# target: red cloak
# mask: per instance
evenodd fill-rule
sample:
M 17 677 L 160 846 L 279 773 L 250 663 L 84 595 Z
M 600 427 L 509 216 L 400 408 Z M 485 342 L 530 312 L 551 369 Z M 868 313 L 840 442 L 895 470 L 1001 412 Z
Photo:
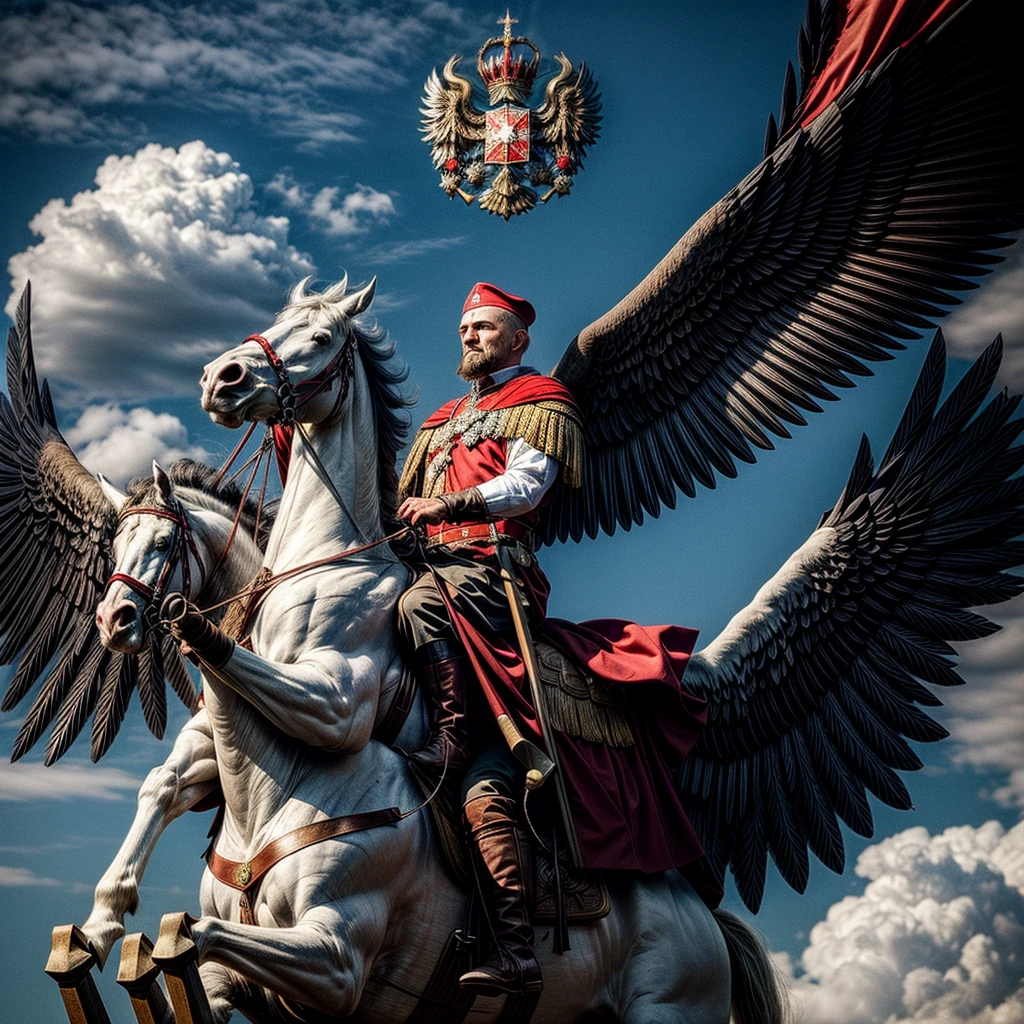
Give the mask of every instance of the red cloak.
M 570 796 L 572 815 L 585 868 L 657 871 L 694 864 L 703 852 L 686 814 L 671 768 L 680 764 L 699 736 L 706 714 L 704 702 L 682 690 L 681 679 L 698 632 L 678 626 L 647 627 L 619 620 L 598 620 L 577 624 L 545 617 L 549 584 L 535 559 L 519 570 L 520 583 L 541 623 L 535 634 L 566 654 L 587 673 L 613 687 L 622 687 L 627 718 L 636 743 L 621 749 L 557 733 L 558 756 Z M 508 713 L 523 734 L 543 745 L 526 671 L 515 638 L 492 631 L 481 632 L 458 609 L 465 596 L 448 586 L 456 628 L 478 675 L 486 701 L 494 714 Z M 508 438 L 483 438 L 470 448 L 456 441 L 446 471 L 446 492 L 453 492 L 482 483 L 504 471 Z M 554 379 L 531 374 L 518 377 L 478 400 L 478 408 L 495 409 L 550 399 L 573 403 L 568 391 Z M 423 424 L 427 428 L 440 426 L 459 413 L 466 399 L 447 403 Z M 459 551 L 477 560 L 493 562 L 493 549 L 485 543 L 462 546 Z M 530 526 L 537 523 L 543 504 L 518 520 Z M 704 898 L 714 905 L 721 894 L 703 889 Z

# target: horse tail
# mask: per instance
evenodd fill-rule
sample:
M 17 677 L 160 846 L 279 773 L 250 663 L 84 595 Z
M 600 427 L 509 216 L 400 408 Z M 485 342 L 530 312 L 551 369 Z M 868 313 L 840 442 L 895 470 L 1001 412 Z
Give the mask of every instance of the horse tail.
M 737 1024 L 785 1024 L 790 1019 L 789 1002 L 784 983 L 770 957 L 766 947 L 756 931 L 731 912 L 717 908 L 712 912 L 724 938 L 730 963 L 732 985 L 731 1000 L 733 1021 Z

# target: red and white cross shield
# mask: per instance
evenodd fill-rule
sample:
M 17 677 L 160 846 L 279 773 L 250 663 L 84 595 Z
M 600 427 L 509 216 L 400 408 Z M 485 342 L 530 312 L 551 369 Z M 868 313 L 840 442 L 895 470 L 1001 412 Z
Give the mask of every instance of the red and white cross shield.
M 530 160 L 530 110 L 506 105 L 486 112 L 485 144 L 485 162 L 499 164 L 524 163 Z

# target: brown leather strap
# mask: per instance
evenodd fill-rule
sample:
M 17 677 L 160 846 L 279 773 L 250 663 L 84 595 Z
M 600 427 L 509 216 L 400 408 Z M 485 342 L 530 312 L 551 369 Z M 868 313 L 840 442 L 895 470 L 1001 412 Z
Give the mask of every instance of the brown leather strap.
M 392 696 L 391 702 L 384 716 L 373 731 L 372 738 L 390 747 L 394 744 L 406 721 L 411 710 L 416 690 L 416 681 L 414 673 L 409 670 L 405 670 Z
M 427 984 L 415 1007 L 406 1019 L 405 1024 L 462 1024 L 476 998 L 475 994 L 459 988 L 459 977 L 469 966 L 459 931 L 455 931 L 449 936 Z
M 266 873 L 282 859 L 307 847 L 335 837 L 396 823 L 404 816 L 397 806 L 315 822 L 292 831 L 271 842 L 249 860 L 238 862 L 223 857 L 215 850 L 211 850 L 207 862 L 210 872 L 221 882 L 248 895 L 257 887 Z

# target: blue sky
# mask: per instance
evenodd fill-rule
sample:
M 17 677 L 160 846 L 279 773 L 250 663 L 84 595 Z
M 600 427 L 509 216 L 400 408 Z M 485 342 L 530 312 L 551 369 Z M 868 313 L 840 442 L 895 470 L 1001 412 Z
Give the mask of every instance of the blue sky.
M 89 466 L 120 477 L 185 452 L 217 461 L 237 440 L 199 412 L 196 381 L 205 358 L 268 324 L 295 279 L 379 278 L 376 314 L 397 340 L 420 392 L 420 419 L 458 391 L 456 323 L 463 299 L 475 280 L 490 280 L 531 299 L 538 310 L 530 361 L 547 370 L 575 334 L 631 290 L 695 219 L 760 160 L 765 120 L 777 108 L 786 60 L 794 59 L 803 2 L 523 3 L 511 11 L 548 61 L 557 50 L 591 65 L 603 91 L 604 130 L 570 196 L 507 223 L 444 197 L 418 131 L 422 81 L 454 51 L 472 57 L 505 9 L 477 3 L 283 4 L 258 0 L 240 5 L 7 3 L 0 15 L 0 38 L 9 57 L 0 72 L 0 247 L 13 289 L 32 276 L 38 363 L 54 386 L 67 435 Z M 877 834 L 870 842 L 846 833 L 849 867 L 842 878 L 816 866 L 805 896 L 792 894 L 773 870 L 757 925 L 792 967 L 811 1022 L 826 1000 L 832 1020 L 983 1020 L 986 1005 L 1024 1014 L 1007 915 L 1019 914 L 1024 886 L 1024 719 L 1019 700 L 1024 607 L 995 613 L 1009 628 L 965 652 L 966 686 L 938 714 L 953 738 L 919 751 L 926 768 L 908 781 L 917 809 L 900 815 L 875 803 Z M 606 615 L 697 626 L 709 641 L 808 535 L 844 484 L 861 432 L 884 448 L 920 367 L 926 345 L 917 343 L 740 476 L 627 534 L 545 552 L 554 614 L 575 619 Z M 42 973 L 52 925 L 86 917 L 94 885 L 127 828 L 138 782 L 170 749 L 147 734 L 136 709 L 102 765 L 90 766 L 82 743 L 48 771 L 35 753 L 15 768 L 0 766 L 0 897 L 8 926 L 0 932 L 1 1018 L 30 1021 L 61 1018 L 56 988 Z M 1003 330 L 1010 345 L 1005 383 L 1024 387 L 1023 271 L 1017 258 L 944 325 L 953 351 L 966 356 Z M 198 908 L 197 893 L 207 816 L 189 815 L 167 833 L 147 873 L 137 926 L 154 935 L 163 911 Z M 109 968 L 101 983 L 115 1024 L 132 1019 Z M 12 741 L 20 719 L 14 713 L 0 720 L 0 743 Z M 931 1007 L 956 1003 L 958 1016 L 936 1017 Z

